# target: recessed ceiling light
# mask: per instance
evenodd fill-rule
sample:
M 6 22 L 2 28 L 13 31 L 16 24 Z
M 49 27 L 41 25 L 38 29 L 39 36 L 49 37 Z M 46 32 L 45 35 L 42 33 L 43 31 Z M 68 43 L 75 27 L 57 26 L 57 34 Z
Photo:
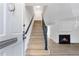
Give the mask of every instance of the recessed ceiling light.
M 36 8 L 40 8 L 40 6 L 36 6 Z

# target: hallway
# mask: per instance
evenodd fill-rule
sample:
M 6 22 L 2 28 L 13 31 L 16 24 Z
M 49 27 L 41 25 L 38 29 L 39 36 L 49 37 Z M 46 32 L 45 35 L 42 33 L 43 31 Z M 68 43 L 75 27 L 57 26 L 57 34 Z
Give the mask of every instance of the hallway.
M 66 55 L 79 55 L 79 10 L 78 12 L 79 8 L 79 2 L 78 4 L 70 3 L 42 3 L 38 4 L 37 2 L 37 4 L 33 3 L 25 3 L 21 4 L 15 3 L 4 3 L 0 4 L 0 16 L 1 14 L 0 19 L 0 56 L 26 56 L 24 55 L 31 56 L 46 56 L 63 55 L 61 56 Z M 60 43 L 62 44 L 59 44 Z
M 30 56 L 47 56 L 48 54 L 48 50 L 44 50 L 44 40 L 42 26 L 42 22 L 40 21 L 35 21 L 33 27 L 30 40 L 29 43 L 27 51 L 27 55 Z

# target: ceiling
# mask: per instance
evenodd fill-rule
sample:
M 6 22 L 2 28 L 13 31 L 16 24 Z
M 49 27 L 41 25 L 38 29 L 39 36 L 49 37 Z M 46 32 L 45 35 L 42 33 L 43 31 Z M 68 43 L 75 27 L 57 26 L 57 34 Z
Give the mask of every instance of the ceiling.
M 79 16 L 79 4 L 77 3 L 28 3 L 25 5 L 30 6 L 41 6 L 41 10 L 40 8 L 42 15 L 43 13 L 43 16 L 47 24 L 52 24 L 56 21 L 74 21 L 75 19 L 78 20 Z

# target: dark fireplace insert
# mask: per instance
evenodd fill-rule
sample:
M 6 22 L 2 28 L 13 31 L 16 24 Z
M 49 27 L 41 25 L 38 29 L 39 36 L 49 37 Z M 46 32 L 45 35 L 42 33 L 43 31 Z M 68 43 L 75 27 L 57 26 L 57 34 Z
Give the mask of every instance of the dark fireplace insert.
M 59 44 L 70 44 L 70 35 L 69 34 L 67 35 L 59 35 Z

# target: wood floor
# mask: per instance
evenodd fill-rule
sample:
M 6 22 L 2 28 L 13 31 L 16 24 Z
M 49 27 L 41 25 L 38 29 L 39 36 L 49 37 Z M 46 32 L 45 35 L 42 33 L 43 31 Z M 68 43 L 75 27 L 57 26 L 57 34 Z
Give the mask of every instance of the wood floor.
M 77 44 L 59 44 L 54 42 L 53 40 L 49 39 L 49 46 L 50 54 L 48 51 L 44 50 L 44 40 L 42 26 L 41 21 L 35 21 L 33 27 L 31 35 L 31 37 L 27 51 L 27 56 L 79 56 L 79 44 L 75 43 Z
M 79 43 L 75 43 L 67 44 L 60 44 L 56 43 L 52 40 L 50 39 L 49 43 L 50 41 L 50 55 L 53 56 L 79 56 Z
M 27 51 L 27 55 L 30 56 L 45 56 L 49 55 L 48 52 L 48 50 L 44 50 L 44 39 L 42 27 L 42 22 L 40 21 L 35 21 L 33 27 L 31 35 L 31 40 L 30 38 L 29 45 Z

